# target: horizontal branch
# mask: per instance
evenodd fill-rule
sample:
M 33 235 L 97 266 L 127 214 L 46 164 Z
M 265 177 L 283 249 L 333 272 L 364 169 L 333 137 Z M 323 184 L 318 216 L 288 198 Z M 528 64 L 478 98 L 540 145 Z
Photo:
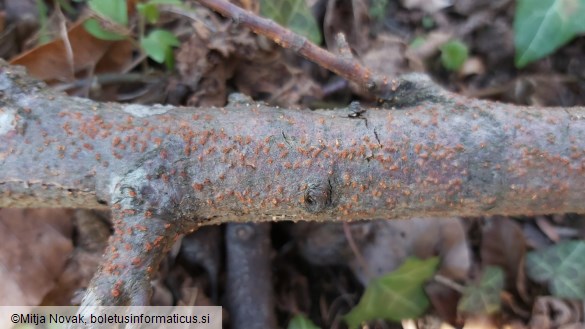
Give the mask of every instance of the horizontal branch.
M 404 77 L 415 86 L 425 86 L 411 92 L 417 101 L 397 110 L 351 107 L 337 110 L 306 110 L 274 108 L 234 96 L 225 108 L 192 108 L 102 103 L 56 94 L 25 75 L 22 70 L 0 62 L 0 207 L 26 207 L 37 206 L 98 208 L 109 206 L 131 209 L 141 207 L 146 217 L 151 213 L 200 218 L 204 223 L 252 220 L 337 220 L 342 219 L 501 214 L 510 215 L 585 211 L 585 108 L 546 108 L 522 107 L 469 99 L 442 91 L 417 76 Z

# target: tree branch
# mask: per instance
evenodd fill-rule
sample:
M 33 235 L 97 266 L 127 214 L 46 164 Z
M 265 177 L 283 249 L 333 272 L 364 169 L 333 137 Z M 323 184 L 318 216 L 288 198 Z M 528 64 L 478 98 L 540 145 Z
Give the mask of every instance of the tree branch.
M 327 220 L 424 216 L 472 216 L 496 214 L 510 215 L 585 211 L 585 108 L 528 108 L 463 98 L 431 87 L 420 91 L 415 104 L 401 110 L 367 109 L 357 117 L 350 115 L 356 109 L 322 110 L 316 111 L 273 108 L 235 97 L 227 107 L 190 109 L 181 107 L 104 104 L 52 93 L 17 69 L 2 64 L 0 70 L 0 166 L 0 207 L 20 207 L 41 206 L 99 208 L 129 200 L 128 209 L 140 207 L 150 216 L 198 218 L 201 224 L 233 221 L 300 220 Z
M 403 78 L 425 88 L 409 93 L 409 105 L 399 110 L 351 107 L 345 109 L 316 111 L 272 108 L 235 95 L 225 108 L 191 108 L 96 103 L 51 92 L 43 84 L 28 78 L 22 69 L 11 67 L 0 61 L 0 207 L 52 207 L 111 208 L 114 216 L 114 232 L 101 270 L 92 281 L 83 305 L 149 304 L 149 277 L 175 238 L 201 225 L 237 221 L 312 220 L 347 221 L 357 219 L 380 218 L 475 216 L 496 214 L 525 215 L 540 213 L 585 212 L 585 108 L 531 108 L 467 99 L 443 91 L 419 75 Z
M 100 103 L 62 95 L 27 77 L 24 71 L 0 61 L 0 207 L 42 207 L 111 208 L 114 218 L 114 233 L 99 273 L 94 277 L 83 302 L 86 307 L 96 305 L 149 304 L 149 277 L 177 236 L 205 224 L 244 221 L 309 220 L 349 221 L 354 219 L 499 215 L 527 215 L 541 213 L 585 212 L 585 108 L 528 108 L 464 98 L 444 91 L 422 75 L 409 75 L 395 81 L 376 76 L 350 58 L 337 58 L 267 20 L 252 17 L 240 9 L 218 0 L 199 0 L 206 5 L 291 49 L 388 100 L 400 110 L 359 107 L 317 111 L 274 108 L 235 96 L 225 108 L 191 108 Z

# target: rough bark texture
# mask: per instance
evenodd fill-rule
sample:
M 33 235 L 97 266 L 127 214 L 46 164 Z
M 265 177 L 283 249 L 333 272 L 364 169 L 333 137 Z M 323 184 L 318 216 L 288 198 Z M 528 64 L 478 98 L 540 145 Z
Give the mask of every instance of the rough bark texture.
M 355 105 L 345 109 L 316 111 L 272 108 L 234 95 L 226 108 L 185 108 L 97 103 L 50 92 L 40 83 L 26 77 L 23 71 L 0 62 L 0 207 L 28 207 L 35 206 L 98 208 L 111 207 L 114 218 L 115 230 L 103 265 L 84 300 L 84 305 L 148 304 L 149 277 L 176 236 L 205 224 L 244 221 L 299 220 L 348 220 L 373 218 L 473 216 L 497 214 L 512 215 L 585 211 L 585 108 L 531 108 L 467 99 L 443 91 L 420 75 L 405 76 L 395 99 L 396 109 L 361 108 Z
M 0 122 L 0 207 L 62 206 L 94 208 L 108 206 L 140 212 L 146 217 L 198 218 L 199 224 L 253 220 L 344 220 L 360 218 L 505 214 L 524 214 L 585 211 L 585 108 L 530 108 L 466 99 L 440 91 L 425 89 L 426 96 L 400 109 L 368 109 L 354 118 L 351 113 L 356 108 L 318 111 L 273 108 L 238 98 L 224 108 L 176 108 L 161 106 L 106 104 L 54 94 L 24 77 L 22 71 L 4 66 L 0 74 L 1 107 Z

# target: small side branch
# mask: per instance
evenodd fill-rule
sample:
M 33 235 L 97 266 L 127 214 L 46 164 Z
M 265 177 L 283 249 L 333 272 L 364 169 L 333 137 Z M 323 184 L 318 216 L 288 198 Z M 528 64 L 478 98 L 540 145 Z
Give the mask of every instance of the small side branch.
M 395 94 L 401 86 L 400 80 L 389 77 L 381 76 L 372 72 L 353 57 L 336 55 L 314 44 L 306 38 L 295 33 L 279 25 L 273 21 L 256 15 L 230 3 L 224 0 L 199 0 L 199 3 L 217 12 L 226 17 L 233 19 L 236 24 L 240 24 L 250 29 L 255 33 L 267 37 L 284 48 L 291 49 L 301 56 L 342 77 L 357 84 L 361 87 L 375 95 L 380 99 L 384 101 L 389 101 L 393 100 Z
M 172 244 L 178 236 L 174 230 L 163 221 L 152 218 L 148 220 L 148 229 L 145 225 L 145 220 L 141 215 L 125 216 L 118 212 L 113 212 L 115 234 L 111 237 L 102 265 L 94 277 L 82 302 L 82 306 L 120 306 L 124 305 L 141 306 L 150 305 L 151 289 L 150 281 L 153 274 L 157 273 L 160 262 Z

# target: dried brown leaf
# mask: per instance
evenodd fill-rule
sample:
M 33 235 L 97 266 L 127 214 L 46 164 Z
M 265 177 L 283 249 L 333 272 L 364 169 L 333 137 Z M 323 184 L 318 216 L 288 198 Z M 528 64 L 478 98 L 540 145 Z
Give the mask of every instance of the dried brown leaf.
M 367 221 L 350 224 L 350 230 L 358 250 L 363 258 L 363 262 L 359 261 L 355 254 L 351 249 L 341 225 L 334 223 L 305 223 L 296 228 L 300 249 L 304 256 L 310 261 L 320 265 L 331 264 L 348 264 L 362 283 L 366 284 L 373 278 L 396 269 L 407 257 L 412 256 L 424 259 L 435 256 L 441 256 L 441 266 L 438 272 L 444 276 L 457 280 L 466 278 L 471 263 L 470 254 L 464 230 L 459 218 L 416 218 L 408 220 L 387 220 Z M 366 263 L 366 269 L 362 264 Z
M 457 315 L 457 306 L 462 294 L 444 285 L 434 281 L 430 281 L 425 287 L 425 291 L 432 305 L 434 310 L 441 319 L 446 322 L 455 327 L 460 327 L 463 325 Z
M 55 285 L 56 281 L 61 274 L 70 254 L 73 249 L 71 238 L 72 234 L 72 212 L 68 210 L 30 209 L 0 209 L 0 240 L 3 244 L 0 253 L 0 305 L 26 305 L 35 306 L 39 304 L 43 298 Z
M 4 30 L 6 26 L 6 12 L 4 11 L 0 11 L 0 33 L 4 32 Z
M 304 97 L 320 98 L 320 87 L 303 71 L 295 68 L 282 61 L 265 61 L 259 60 L 252 62 L 247 62 L 243 65 L 239 66 L 235 74 L 234 81 L 239 91 L 256 99 L 263 99 L 273 104 L 277 104 L 283 106 L 288 106 L 300 103 Z
M 10 63 L 14 65 L 21 65 L 26 67 L 30 75 L 36 78 L 47 82 L 64 81 L 70 81 L 87 70 L 93 70 L 99 62 L 105 59 L 109 61 L 101 66 L 110 72 L 120 70 L 131 58 L 132 47 L 130 41 L 108 41 L 95 38 L 84 29 L 82 20 L 69 29 L 67 34 L 73 55 L 73 64 L 68 61 L 66 43 L 60 38 L 32 49 L 12 59 Z
M 342 32 L 345 36 L 347 41 L 353 50 L 360 54 L 367 49 L 371 48 L 368 41 L 368 36 L 370 31 L 369 26 L 369 16 L 368 11 L 369 5 L 368 1 L 362 0 L 347 1 L 333 0 L 328 0 L 327 3 L 323 25 L 323 32 L 327 47 L 331 50 L 336 50 L 337 44 L 335 40 L 337 34 Z
M 254 38 L 249 31 L 242 29 L 234 29 L 231 22 L 223 21 L 206 9 L 201 9 L 196 12 L 206 24 L 199 22 L 193 23 L 194 32 L 188 41 L 182 43 L 176 56 L 177 68 L 181 76 L 181 83 L 191 89 L 192 93 L 187 101 L 187 105 L 196 106 L 223 106 L 227 98 L 227 81 L 233 77 L 233 71 L 238 62 L 238 55 L 247 52 L 254 53 L 256 49 Z
M 463 77 L 471 75 L 480 75 L 485 73 L 486 71 L 486 67 L 482 59 L 476 56 L 467 59 L 460 70 L 459 73 Z
M 532 314 L 532 318 L 529 325 L 530 329 L 551 328 L 558 328 L 562 326 L 577 324 L 582 322 L 582 316 L 581 312 L 582 306 L 582 302 L 578 301 L 568 301 L 553 297 L 546 296 L 544 297 L 539 297 L 534 304 Z
M 552 241 L 556 243 L 560 241 L 560 237 L 555 227 L 550 222 L 546 217 L 542 216 L 538 216 L 535 221 L 537 226 L 538 226 L 543 233 Z
M 484 266 L 493 265 L 501 267 L 506 274 L 506 287 L 509 289 L 515 289 L 520 264 L 526 252 L 526 245 L 521 228 L 514 222 L 507 217 L 499 216 L 487 218 L 482 228 L 482 239 L 480 247 L 480 255 Z
M 102 259 L 103 252 L 89 252 L 77 247 L 71 255 L 63 271 L 56 281 L 53 288 L 44 298 L 42 304 L 47 305 L 65 306 L 68 305 L 78 305 L 81 301 L 82 294 L 84 290 L 88 285 L 91 279 L 94 275 Z

